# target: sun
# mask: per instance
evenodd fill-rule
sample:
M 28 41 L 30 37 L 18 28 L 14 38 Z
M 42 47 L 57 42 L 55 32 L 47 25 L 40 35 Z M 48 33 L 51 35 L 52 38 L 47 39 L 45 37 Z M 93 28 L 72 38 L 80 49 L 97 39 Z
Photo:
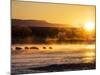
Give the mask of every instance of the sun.
M 88 31 L 91 31 L 95 29 L 95 24 L 92 23 L 92 22 L 88 22 L 84 25 L 84 29 Z

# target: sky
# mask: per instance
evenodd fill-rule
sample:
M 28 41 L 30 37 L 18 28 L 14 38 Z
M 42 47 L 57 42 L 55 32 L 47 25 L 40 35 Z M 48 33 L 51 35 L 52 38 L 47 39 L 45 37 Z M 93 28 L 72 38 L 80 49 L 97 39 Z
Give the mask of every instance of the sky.
M 91 23 L 95 24 L 95 6 L 82 5 L 78 5 L 64 4 L 47 3 L 31 2 L 16 1 L 12 1 L 12 18 L 14 19 L 18 19 L 33 20 L 44 20 L 51 23 L 64 24 L 65 24 L 65 26 L 69 25 L 75 27 L 79 27 L 87 23 L 88 22 L 93 22 Z

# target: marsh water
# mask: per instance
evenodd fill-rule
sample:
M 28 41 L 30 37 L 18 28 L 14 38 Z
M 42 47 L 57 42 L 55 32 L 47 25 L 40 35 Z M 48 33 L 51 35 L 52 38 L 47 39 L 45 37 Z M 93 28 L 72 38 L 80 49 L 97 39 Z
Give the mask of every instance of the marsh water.
M 43 67 L 48 65 L 55 64 L 70 64 L 85 63 L 94 63 L 95 61 L 95 44 L 54 44 L 50 45 L 42 44 L 34 44 L 36 45 L 32 44 L 16 44 L 12 45 L 12 66 L 11 64 L 12 68 L 12 73 L 32 73 L 41 72 L 43 71 L 35 70 L 30 70 L 29 68 Z M 23 49 L 19 50 L 15 50 L 15 47 L 20 47 Z M 35 47 L 34 49 L 30 49 L 30 47 Z M 27 47 L 29 48 L 25 49 L 23 48 Z

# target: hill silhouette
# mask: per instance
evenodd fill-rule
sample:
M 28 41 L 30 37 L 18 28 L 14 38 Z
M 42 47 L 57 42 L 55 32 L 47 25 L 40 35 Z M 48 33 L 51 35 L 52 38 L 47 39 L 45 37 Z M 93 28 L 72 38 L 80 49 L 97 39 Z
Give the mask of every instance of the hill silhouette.
M 65 26 L 61 24 L 49 23 L 45 21 L 41 20 L 23 20 L 17 19 L 13 19 L 11 20 L 12 24 L 12 43 L 39 43 L 37 44 L 44 43 L 66 43 L 70 42 L 68 43 L 75 42 L 73 43 L 80 42 L 84 42 L 85 39 L 87 43 L 87 37 L 89 42 L 89 39 L 91 42 L 92 40 L 95 41 L 95 34 L 92 34 L 90 38 L 90 35 L 89 37 L 85 34 L 87 33 L 84 33 L 82 29 L 78 28 L 70 27 L 63 27 Z M 94 38 L 91 38 L 92 37 Z
M 49 23 L 50 22 L 44 21 L 44 20 L 21 20 L 21 19 L 12 19 L 12 26 L 21 26 L 21 27 L 64 27 L 65 26 L 64 24 Z M 67 25 L 66 25 L 67 26 Z M 69 25 L 68 26 L 69 26 Z

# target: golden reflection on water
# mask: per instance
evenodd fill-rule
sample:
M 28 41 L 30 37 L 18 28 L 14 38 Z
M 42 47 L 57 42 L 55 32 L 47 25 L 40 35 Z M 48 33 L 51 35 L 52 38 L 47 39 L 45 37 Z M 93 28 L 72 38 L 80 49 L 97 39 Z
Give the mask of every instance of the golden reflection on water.
M 95 49 L 95 45 L 87 45 L 86 48 L 89 49 Z
M 69 58 L 74 57 L 78 57 L 74 59 L 72 58 L 73 59 L 65 58 L 68 59 L 67 62 L 72 62 L 70 61 L 76 62 L 78 62 L 73 60 L 79 59 L 78 60 L 79 62 L 86 63 L 91 63 L 95 61 L 95 44 L 66 44 L 68 45 L 64 44 L 60 45 L 52 44 L 54 45 L 15 45 L 12 47 L 20 47 L 24 49 L 26 47 L 30 47 L 28 48 L 32 47 L 36 47 L 40 49 L 38 50 L 33 50 L 35 49 L 31 50 L 25 50 L 25 51 L 27 54 L 30 53 L 34 52 L 34 54 L 38 54 L 39 56 L 39 54 L 44 56 L 44 58 L 46 54 L 46 58 L 49 59 L 48 57 L 51 57 L 52 59 L 52 56 L 55 58 L 59 57 L 58 56 L 62 58 L 63 56 L 66 57 L 71 57 Z M 46 47 L 46 49 L 43 49 L 43 47 Z M 49 49 L 49 47 L 52 47 L 52 49 Z M 60 52 L 60 56 L 59 54 Z M 61 61 L 62 63 L 62 60 Z
M 84 51 L 84 57 L 82 59 L 83 63 L 93 63 L 95 60 L 95 51 L 90 52 L 86 51 L 85 53 Z

